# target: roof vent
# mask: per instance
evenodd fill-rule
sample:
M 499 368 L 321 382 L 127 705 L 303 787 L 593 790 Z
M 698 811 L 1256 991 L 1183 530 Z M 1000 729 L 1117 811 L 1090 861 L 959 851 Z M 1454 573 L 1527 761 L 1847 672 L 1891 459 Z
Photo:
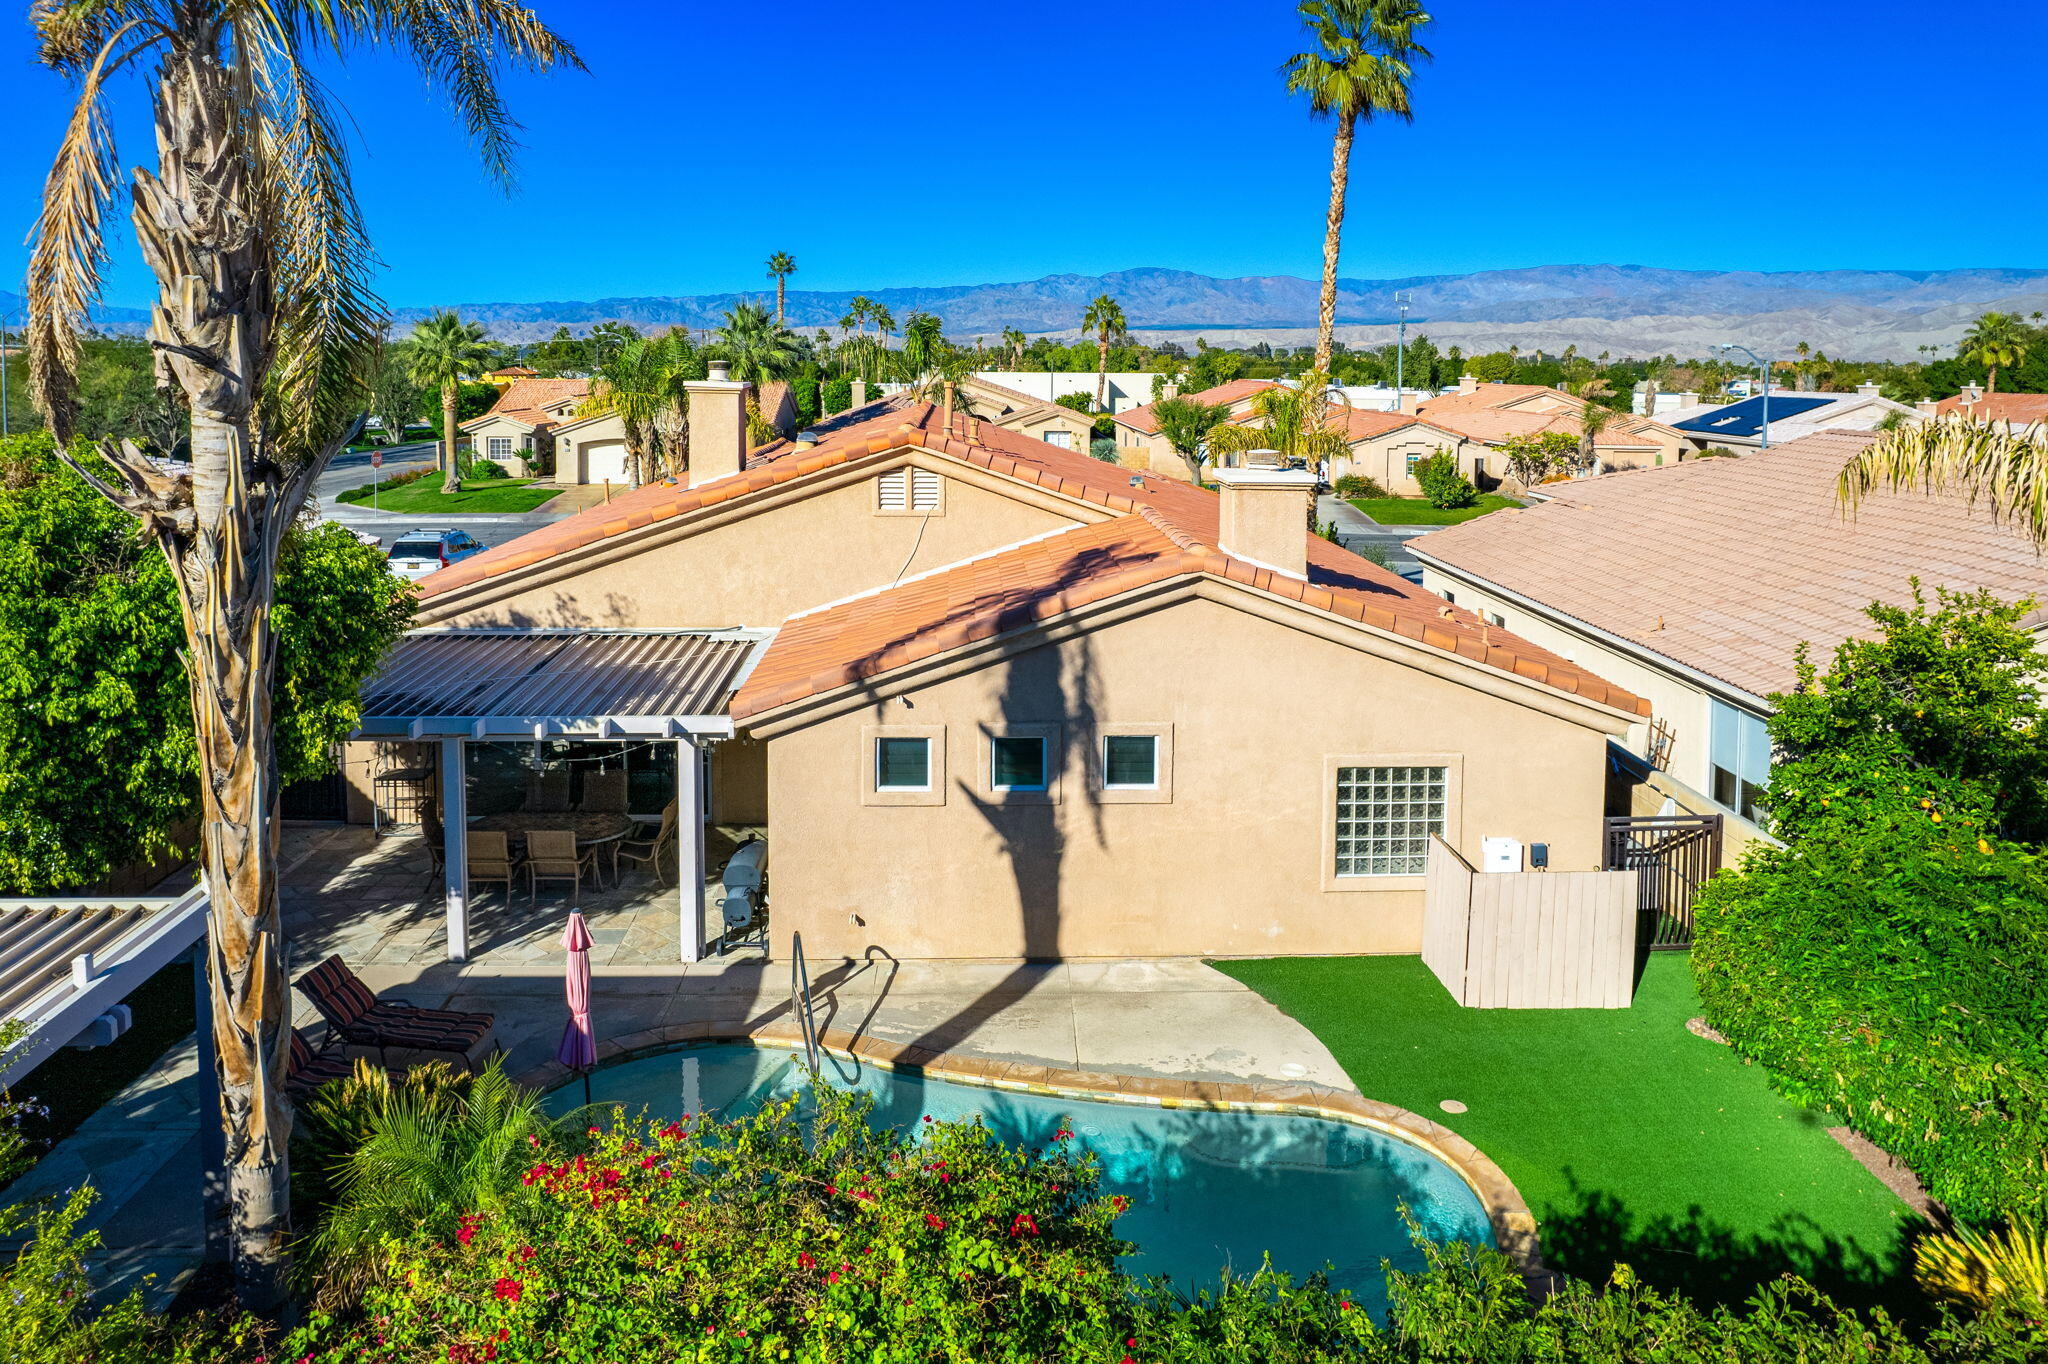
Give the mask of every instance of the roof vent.
M 813 429 L 806 429 L 797 433 L 795 439 L 794 448 L 799 451 L 804 451 L 812 449 L 819 443 L 819 433 Z

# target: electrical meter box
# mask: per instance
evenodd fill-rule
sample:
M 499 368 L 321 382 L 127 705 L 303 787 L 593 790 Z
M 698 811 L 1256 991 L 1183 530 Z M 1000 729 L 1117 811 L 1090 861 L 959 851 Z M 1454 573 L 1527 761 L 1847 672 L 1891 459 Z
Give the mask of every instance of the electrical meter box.
M 1500 837 L 1487 837 L 1482 840 L 1482 861 L 1481 870 L 1486 873 L 1509 873 L 1523 870 L 1523 844 L 1518 840 Z

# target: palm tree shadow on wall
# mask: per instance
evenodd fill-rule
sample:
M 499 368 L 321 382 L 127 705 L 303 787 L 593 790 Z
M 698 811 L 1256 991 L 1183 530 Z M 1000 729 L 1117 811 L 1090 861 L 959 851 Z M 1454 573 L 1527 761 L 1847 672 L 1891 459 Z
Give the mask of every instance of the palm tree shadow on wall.
M 1095 781 L 1093 743 L 1100 711 L 1098 670 L 1091 638 L 1085 631 L 1054 643 L 1027 645 L 995 665 L 1002 670 L 992 717 L 976 727 L 974 753 L 950 752 L 952 800 L 964 801 L 982 820 L 993 846 L 941 850 L 924 907 L 938 913 L 988 922 L 978 943 L 989 957 L 1022 958 L 1012 969 L 969 1002 L 924 1029 L 909 1045 L 943 1051 L 966 1042 L 991 1019 L 1044 984 L 1061 947 L 1063 922 L 1068 913 L 1064 867 L 1074 837 L 1106 841 Z M 858 664 L 865 671 L 893 651 L 909 647 L 964 622 L 991 619 L 994 638 L 1025 631 L 1042 620 L 1042 606 L 1084 583 L 1142 568 L 1156 557 L 1156 551 L 1092 548 L 1071 555 L 1050 584 L 985 592 L 955 604 L 939 619 L 870 650 Z M 1055 791 L 1001 793 L 982 789 L 992 761 L 992 739 L 1008 731 L 1048 734 L 1047 770 Z M 1003 859 L 1014 899 L 1011 908 L 946 902 L 949 860 L 990 855 Z M 877 722 L 902 718 L 870 682 L 870 714 Z M 869 953 L 892 951 L 888 943 L 875 943 Z M 997 919 L 1003 913 L 1015 913 L 1014 924 Z

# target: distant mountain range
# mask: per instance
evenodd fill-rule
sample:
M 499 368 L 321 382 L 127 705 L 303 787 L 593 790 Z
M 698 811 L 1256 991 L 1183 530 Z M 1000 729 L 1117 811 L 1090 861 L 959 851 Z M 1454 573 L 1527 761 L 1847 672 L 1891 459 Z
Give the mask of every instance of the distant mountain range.
M 1408 295 L 1410 328 L 1473 352 L 1518 346 L 1555 352 L 1573 344 L 1590 353 L 1698 355 L 1716 341 L 1737 341 L 1761 352 L 1789 352 L 1800 340 L 1839 358 L 1912 359 L 1922 344 L 1950 348 L 1972 319 L 1990 308 L 2027 314 L 2048 309 L 2048 269 L 1988 268 L 1933 271 L 1691 271 L 1627 265 L 1561 265 L 1384 280 L 1341 279 L 1338 304 L 1339 335 L 1350 344 L 1370 344 L 1393 336 L 1400 294 Z M 1283 275 L 1222 279 L 1183 270 L 1143 268 L 1097 276 L 1055 275 L 1023 282 L 867 290 L 900 320 L 918 309 L 936 314 L 952 337 L 995 339 L 1010 326 L 1032 334 L 1073 335 L 1088 301 L 1105 292 L 1119 299 L 1136 335 L 1191 342 L 1196 332 L 1219 344 L 1297 344 L 1313 335 L 1317 285 L 1309 279 Z M 642 328 L 715 326 L 735 301 L 773 299 L 766 287 L 736 293 L 527 303 L 461 303 L 460 312 L 509 342 L 539 340 L 563 325 L 580 334 L 601 321 L 623 321 Z M 835 328 L 857 291 L 790 290 L 786 307 L 793 328 Z M 100 324 L 125 331 L 147 321 L 142 310 L 109 308 Z M 396 308 L 401 328 L 428 315 L 429 308 Z

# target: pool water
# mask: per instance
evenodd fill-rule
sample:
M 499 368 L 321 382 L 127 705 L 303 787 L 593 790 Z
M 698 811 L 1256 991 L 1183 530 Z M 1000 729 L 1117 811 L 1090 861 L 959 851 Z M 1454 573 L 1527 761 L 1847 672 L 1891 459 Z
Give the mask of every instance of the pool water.
M 1127 1273 L 1170 1276 L 1183 1292 L 1213 1285 L 1224 1268 L 1250 1274 L 1268 1251 L 1275 1267 L 1300 1276 L 1330 1265 L 1333 1285 L 1351 1290 L 1364 1307 L 1384 1306 L 1383 1260 L 1405 1270 L 1423 1267 L 1397 1210 L 1404 1204 L 1432 1240 L 1494 1244 L 1479 1198 L 1449 1166 L 1417 1147 L 1377 1131 L 1333 1120 L 1291 1115 L 1153 1107 L 993 1089 L 827 1055 L 824 1081 L 874 1098 L 874 1124 L 917 1128 L 926 1114 L 941 1122 L 977 1116 L 1008 1145 L 1044 1146 L 1065 1126 L 1100 1161 L 1104 1190 L 1133 1200 L 1116 1231 L 1140 1249 L 1122 1260 Z M 592 1073 L 591 1098 L 664 1117 L 703 1112 L 734 1115 L 802 1090 L 808 1078 L 799 1058 L 789 1050 L 716 1042 L 633 1059 Z M 550 1098 L 557 1110 L 573 1108 L 583 1099 L 581 1083 L 572 1083 Z

